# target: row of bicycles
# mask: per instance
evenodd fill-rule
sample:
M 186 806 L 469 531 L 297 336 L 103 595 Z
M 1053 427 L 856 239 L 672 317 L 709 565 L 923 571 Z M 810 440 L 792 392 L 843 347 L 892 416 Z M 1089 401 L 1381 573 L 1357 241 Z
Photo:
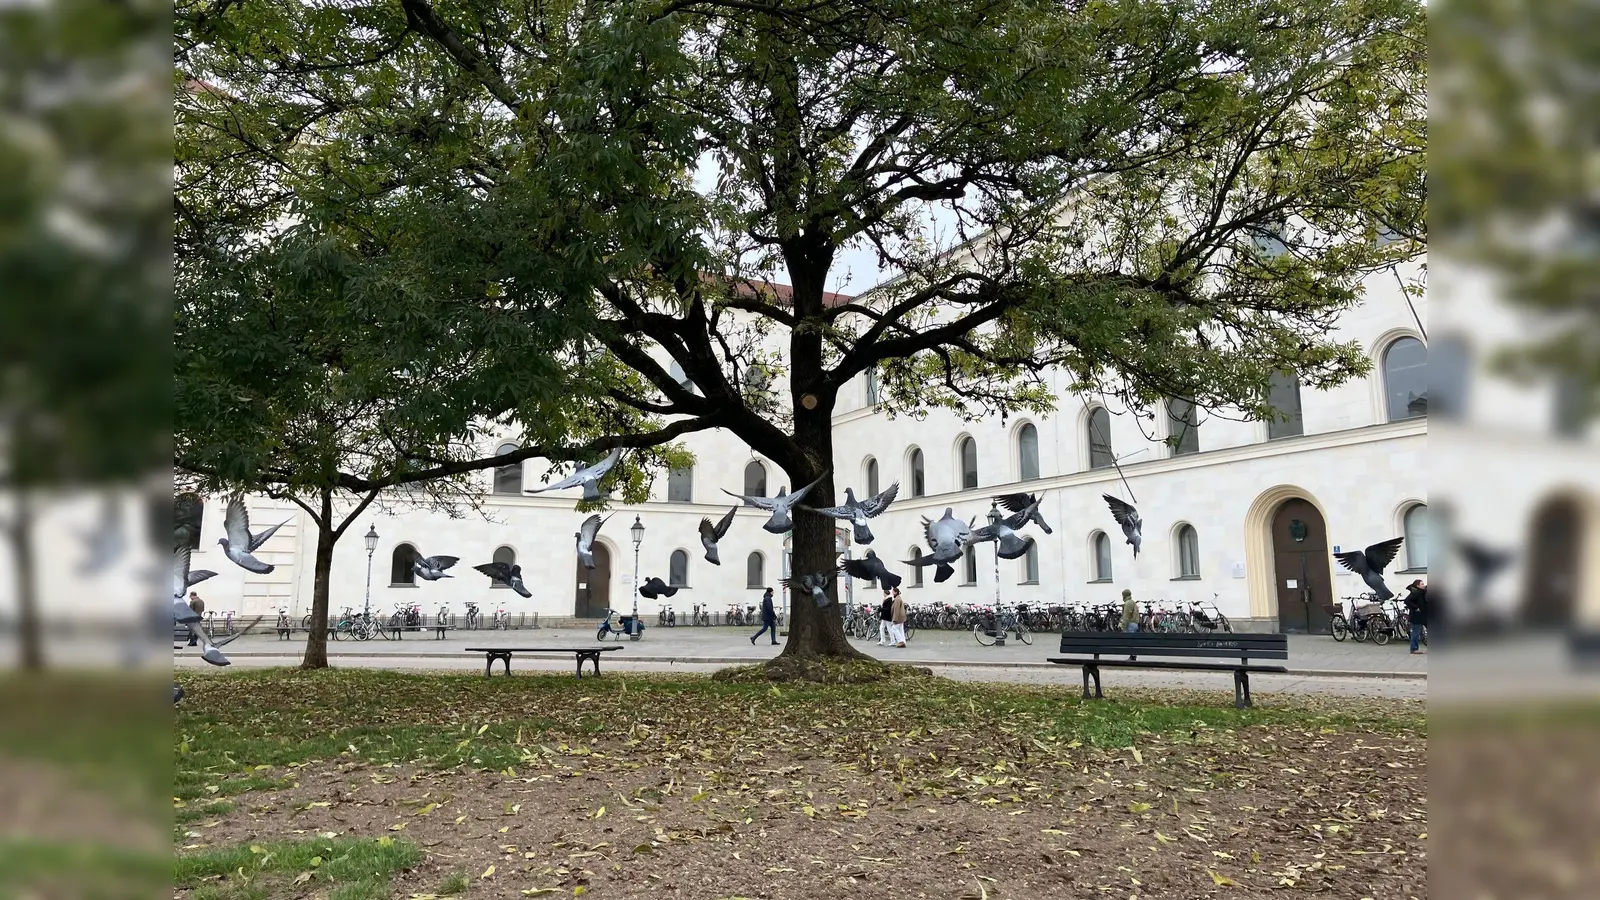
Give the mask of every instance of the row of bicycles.
M 752 604 L 728 604 L 723 612 L 714 614 L 710 605 L 694 604 L 682 623 L 677 619 L 672 603 L 665 603 L 657 612 L 657 627 L 698 626 L 728 626 L 751 627 L 758 626 L 761 622 L 759 606 Z M 778 624 L 783 625 L 784 615 L 780 607 L 778 611 Z
M 1330 616 L 1331 636 L 1340 643 L 1350 637 L 1359 643 L 1369 640 L 1378 645 L 1386 645 L 1392 639 L 1409 642 L 1411 626 L 1410 616 L 1403 602 L 1396 598 L 1381 601 L 1374 592 L 1359 595 L 1342 597 L 1341 601 L 1349 601 L 1351 613 L 1347 616 L 1343 606 L 1328 606 L 1326 610 Z
M 1029 633 L 1098 632 L 1121 631 L 1121 604 L 1073 604 L 1038 607 L 1025 604 L 996 608 L 992 605 L 970 604 L 963 606 L 938 603 L 907 606 L 907 634 L 917 630 L 971 631 L 978 636 L 994 630 L 996 616 L 1015 623 L 1009 630 Z M 1160 601 L 1143 602 L 1139 622 L 1141 631 L 1178 633 L 1233 632 L 1232 624 L 1216 605 L 1191 602 L 1171 609 Z M 877 608 L 866 603 L 846 612 L 846 631 L 860 637 L 876 636 L 879 621 Z
M 417 632 L 427 628 L 510 629 L 511 614 L 503 609 L 497 609 L 487 621 L 483 618 L 477 603 L 468 601 L 464 621 L 459 622 L 448 606 L 441 606 L 431 622 L 425 622 L 420 605 L 415 603 L 397 603 L 389 616 L 376 615 L 347 606 L 337 615 L 329 615 L 328 635 L 333 640 L 349 639 L 365 641 L 378 637 L 386 639 L 396 638 L 407 631 Z M 287 608 L 279 608 L 276 629 L 280 636 L 286 636 L 295 629 Z M 308 614 L 300 619 L 299 630 L 310 631 L 312 617 Z

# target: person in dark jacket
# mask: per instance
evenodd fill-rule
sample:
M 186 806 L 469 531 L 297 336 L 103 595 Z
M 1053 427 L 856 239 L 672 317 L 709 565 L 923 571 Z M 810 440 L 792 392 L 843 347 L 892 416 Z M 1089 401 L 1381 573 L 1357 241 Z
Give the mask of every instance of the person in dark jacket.
M 1409 585 L 1404 601 L 1410 620 L 1410 653 L 1415 654 L 1421 652 L 1420 647 L 1428 622 L 1428 613 L 1427 586 L 1420 578 Z
M 762 598 L 761 614 L 763 626 L 751 639 L 752 645 L 764 633 L 770 632 L 772 645 L 778 645 L 777 635 L 776 614 L 773 597 L 773 588 L 767 587 Z
M 879 646 L 888 646 L 892 641 L 893 595 L 891 591 L 886 588 L 880 608 Z

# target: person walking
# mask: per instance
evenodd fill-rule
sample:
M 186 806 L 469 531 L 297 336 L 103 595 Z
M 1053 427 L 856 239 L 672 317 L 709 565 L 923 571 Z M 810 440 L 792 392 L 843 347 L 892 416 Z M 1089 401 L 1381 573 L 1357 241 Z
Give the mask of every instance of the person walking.
M 198 615 L 204 615 L 205 604 L 196 591 L 189 592 L 189 607 Z M 198 636 L 196 632 L 191 631 L 187 647 L 197 647 Z
M 896 642 L 896 647 L 905 648 L 907 614 L 905 605 L 898 587 L 892 590 L 891 615 L 893 624 L 892 637 Z
M 1410 620 L 1410 653 L 1415 654 L 1423 652 L 1420 648 L 1428 622 L 1427 586 L 1422 579 L 1417 579 L 1408 586 L 1408 591 L 1404 601 Z
M 1133 599 L 1131 589 L 1123 589 L 1122 594 L 1122 609 L 1121 624 L 1124 632 L 1130 633 L 1139 632 L 1139 611 L 1137 605 Z
M 773 588 L 767 587 L 763 595 L 761 609 L 762 628 L 750 639 L 753 646 L 762 634 L 770 632 L 771 642 L 774 646 L 778 644 L 777 633 L 776 614 L 773 597 Z
M 891 590 L 885 589 L 879 611 L 880 616 L 879 641 L 879 646 L 889 646 L 893 641 L 892 634 L 893 598 Z

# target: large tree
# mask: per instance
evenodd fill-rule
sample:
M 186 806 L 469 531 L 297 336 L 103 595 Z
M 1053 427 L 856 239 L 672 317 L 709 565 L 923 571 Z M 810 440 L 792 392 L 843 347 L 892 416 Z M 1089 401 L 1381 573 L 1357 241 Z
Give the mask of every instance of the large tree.
M 1359 301 L 1362 279 L 1422 253 L 1422 168 L 1419 59 L 1403 50 L 1422 35 L 1422 8 L 1413 0 L 1346 0 L 1306 6 L 1279 0 L 756 0 L 661 0 L 627 3 L 400 0 L 398 6 L 201 3 L 189 9 L 183 65 L 192 76 L 252 86 L 243 100 L 259 110 L 308 109 L 281 125 L 286 135 L 313 128 L 325 144 L 323 178 L 360 197 L 409 197 L 417 160 L 461 202 L 451 226 L 470 228 L 498 252 L 549 251 L 581 274 L 545 285 L 589 324 L 570 352 L 594 363 L 583 409 L 731 432 L 803 485 L 833 467 L 832 414 L 842 386 L 876 370 L 892 412 L 942 405 L 973 415 L 1052 405 L 1041 370 L 1059 366 L 1077 389 L 1117 395 L 1135 407 L 1177 395 L 1200 407 L 1269 415 L 1264 387 L 1274 372 L 1291 369 L 1310 387 L 1333 385 L 1368 369 L 1361 347 L 1329 338 L 1336 318 Z M 784 656 L 854 656 L 836 615 L 796 603 Z M 898 278 L 853 301 L 829 294 L 843 250 L 866 246 Z M 835 565 L 832 522 L 803 512 L 792 535 L 795 572 L 829 571 Z M 525 283 L 470 255 L 458 264 L 497 285 Z M 831 506 L 834 486 L 826 479 L 809 502 Z M 475 290 L 452 302 L 483 303 Z

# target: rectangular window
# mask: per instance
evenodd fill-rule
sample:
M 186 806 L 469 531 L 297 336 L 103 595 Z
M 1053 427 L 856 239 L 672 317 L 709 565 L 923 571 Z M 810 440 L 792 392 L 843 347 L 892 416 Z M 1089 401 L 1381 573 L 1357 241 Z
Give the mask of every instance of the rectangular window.
M 965 548 L 964 559 L 964 584 L 969 585 L 975 585 L 977 582 L 977 564 L 975 552 L 973 546 L 969 545 Z
M 1278 372 L 1273 375 L 1269 385 L 1268 404 L 1275 410 L 1268 422 L 1268 434 L 1270 440 L 1304 435 L 1299 379 L 1292 373 Z
M 1173 456 L 1190 454 L 1199 452 L 1196 409 L 1191 402 L 1183 399 L 1173 398 L 1167 402 L 1169 442 Z

